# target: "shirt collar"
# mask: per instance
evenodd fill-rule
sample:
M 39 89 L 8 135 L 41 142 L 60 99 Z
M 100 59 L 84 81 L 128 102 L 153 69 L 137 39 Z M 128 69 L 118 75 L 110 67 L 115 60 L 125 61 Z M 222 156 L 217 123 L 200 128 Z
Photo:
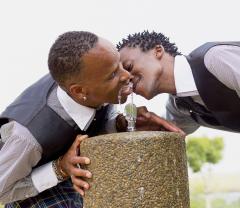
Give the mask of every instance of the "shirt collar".
M 64 109 L 69 115 L 76 123 L 79 127 L 80 129 L 84 131 L 88 128 L 92 121 L 96 113 L 96 111 L 94 108 L 90 108 L 82 105 L 76 102 L 63 90 L 58 86 L 57 91 L 57 96 L 60 102 Z
M 176 91 L 177 96 L 183 97 L 188 96 L 192 96 L 199 95 L 196 86 L 193 76 L 192 71 L 188 62 L 185 56 L 177 56 L 175 57 L 174 68 L 174 76 Z

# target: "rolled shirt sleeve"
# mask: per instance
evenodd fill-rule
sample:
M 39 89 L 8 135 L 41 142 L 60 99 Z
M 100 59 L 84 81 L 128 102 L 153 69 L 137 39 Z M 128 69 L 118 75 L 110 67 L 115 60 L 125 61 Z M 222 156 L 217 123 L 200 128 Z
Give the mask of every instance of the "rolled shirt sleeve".
M 40 167 L 33 169 L 32 168 L 38 163 L 41 158 L 42 152 L 42 148 L 36 140 L 32 135 L 25 127 L 14 121 L 11 121 L 1 127 L 1 136 L 3 145 L 0 151 L 0 202 L 4 204 L 19 200 L 22 200 L 30 197 L 35 196 L 40 192 L 49 188 L 52 186 L 56 185 L 56 174 L 54 180 L 54 174 L 50 163 L 44 167 Z M 51 182 L 46 182 L 47 179 L 51 180 Z
M 36 169 L 34 169 L 31 175 L 32 180 L 34 185 L 38 191 L 39 192 L 41 192 L 52 187 L 57 185 L 58 184 L 58 180 L 54 171 L 52 167 L 52 162 L 50 162 L 48 163 L 43 165 Z

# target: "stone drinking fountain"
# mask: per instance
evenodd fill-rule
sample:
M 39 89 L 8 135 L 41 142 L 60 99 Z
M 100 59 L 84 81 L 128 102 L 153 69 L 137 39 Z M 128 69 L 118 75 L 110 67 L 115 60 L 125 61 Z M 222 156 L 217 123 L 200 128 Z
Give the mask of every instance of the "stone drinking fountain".
M 89 138 L 83 141 L 81 145 L 81 155 L 89 157 L 92 163 L 82 168 L 88 169 L 93 174 L 93 178 L 85 180 L 90 184 L 90 189 L 85 192 L 84 201 L 84 208 L 189 208 L 189 195 L 188 182 L 187 161 L 185 147 L 185 138 L 180 134 L 171 132 L 149 131 L 134 131 L 133 123 L 129 121 L 129 132 L 109 134 Z M 133 116 L 136 111 L 132 109 L 133 103 L 128 108 L 126 115 L 126 119 L 129 111 Z

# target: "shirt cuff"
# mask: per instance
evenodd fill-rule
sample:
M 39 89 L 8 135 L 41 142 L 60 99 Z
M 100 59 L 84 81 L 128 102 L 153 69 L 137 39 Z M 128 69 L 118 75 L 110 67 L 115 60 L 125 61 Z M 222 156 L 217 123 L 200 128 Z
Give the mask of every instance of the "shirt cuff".
M 52 167 L 52 162 L 50 162 L 48 163 L 43 165 L 33 170 L 33 171 L 31 175 L 32 180 L 34 185 L 39 192 L 43 192 L 45 190 L 55 186 L 58 184 L 58 180 L 54 171 Z

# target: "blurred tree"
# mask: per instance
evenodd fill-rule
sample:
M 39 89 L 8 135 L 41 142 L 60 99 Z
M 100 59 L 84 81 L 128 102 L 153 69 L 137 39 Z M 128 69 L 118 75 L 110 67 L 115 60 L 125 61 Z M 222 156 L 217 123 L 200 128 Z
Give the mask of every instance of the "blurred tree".
M 211 173 L 210 165 L 218 163 L 222 158 L 222 152 L 224 148 L 223 138 L 219 137 L 209 138 L 205 136 L 201 136 L 203 137 L 191 137 L 187 139 L 187 146 L 186 144 L 187 151 L 188 163 L 193 172 L 199 172 L 204 164 L 209 164 L 209 168 L 207 177 L 210 178 L 210 171 Z M 205 178 L 205 207 L 207 208 L 211 208 L 211 201 L 209 197 L 209 189 L 207 181 L 207 178 Z M 191 207 L 193 208 L 194 203 L 191 200 Z
M 199 172 L 204 164 L 208 163 L 211 164 L 215 164 L 219 162 L 222 158 L 222 152 L 224 148 L 223 138 L 221 137 L 209 138 L 205 136 L 201 137 L 191 137 L 187 139 L 187 145 L 186 143 L 188 161 L 189 165 L 193 171 L 194 172 Z

